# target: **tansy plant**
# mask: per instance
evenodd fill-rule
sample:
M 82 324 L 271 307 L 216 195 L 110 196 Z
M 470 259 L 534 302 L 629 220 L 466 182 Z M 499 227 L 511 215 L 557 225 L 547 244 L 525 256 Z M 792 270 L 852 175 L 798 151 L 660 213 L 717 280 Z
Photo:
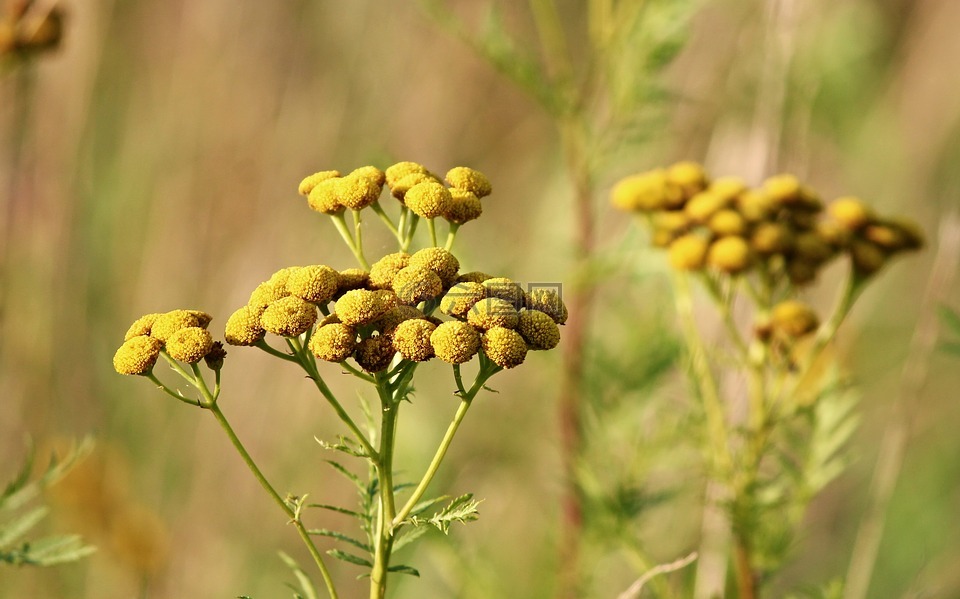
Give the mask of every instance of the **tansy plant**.
M 686 162 L 624 178 L 613 187 L 611 200 L 616 208 L 637 214 L 648 229 L 652 245 L 665 249 L 674 277 L 676 304 L 687 349 L 692 383 L 703 413 L 702 439 L 707 471 L 718 491 L 713 494 L 727 515 L 732 540 L 731 555 L 739 598 L 758 598 L 763 586 L 784 561 L 808 501 L 844 468 L 846 460 L 841 449 L 856 426 L 853 398 L 823 354 L 863 289 L 895 255 L 922 247 L 922 235 L 914 225 L 904 220 L 879 217 L 864 201 L 848 196 L 825 205 L 816 192 L 790 174 L 772 176 L 755 190 L 733 176 L 711 179 L 700 165 Z M 804 292 L 828 263 L 842 258 L 846 277 L 832 312 L 823 315 L 802 299 Z M 722 332 L 719 344 L 709 346 L 694 317 L 690 280 L 697 282 L 713 307 Z
M 346 429 L 336 442 L 325 446 L 368 461 L 371 478 L 366 482 L 335 461 L 330 463 L 360 487 L 360 509 L 307 503 L 304 497 L 281 495 L 254 462 L 220 408 L 221 373 L 226 352 L 207 329 L 212 316 L 192 309 L 145 315 L 132 324 L 113 360 L 120 374 L 144 376 L 171 397 L 212 414 L 255 477 L 295 527 L 316 563 L 331 598 L 338 596 L 326 562 L 314 542 L 316 535 L 342 541 L 349 550 L 334 549 L 326 553 L 369 570 L 370 598 L 384 598 L 390 573 L 418 574 L 414 568 L 392 563 L 392 553 L 424 533 L 432 525 L 446 533 L 451 523 L 476 519 L 478 503 L 469 495 L 427 498 L 426 492 L 472 402 L 495 373 L 521 365 L 529 351 L 555 348 L 568 313 L 557 291 L 544 288 L 527 290 L 512 280 L 476 272 L 460 273 L 460 261 L 449 251 L 459 227 L 481 215 L 481 199 L 492 191 L 484 174 L 461 166 L 448 171 L 444 182 L 417 163 L 401 162 L 382 171 L 368 165 L 343 176 L 332 170 L 307 176 L 298 187 L 312 209 L 329 216 L 362 267 L 339 270 L 321 264 L 281 268 L 252 291 L 248 302 L 227 318 L 223 337 L 227 344 L 253 348 L 303 369 Z M 423 476 L 414 484 L 398 484 L 394 478 L 398 414 L 404 401 L 410 401 L 418 366 L 434 357 L 451 365 L 459 406 Z M 330 377 L 347 374 L 375 390 L 380 406 L 379 431 L 360 426 L 326 383 Z M 363 250 L 361 214 L 373 211 L 394 235 L 399 249 L 369 264 Z M 308 528 L 303 519 L 306 508 L 323 508 L 356 517 L 363 535 L 359 539 L 342 532 Z M 159 358 L 198 391 L 194 396 L 183 395 L 154 372 Z M 431 245 L 409 254 L 420 221 L 426 221 Z M 400 204 L 387 212 L 379 203 L 384 185 Z M 438 220 L 447 222 L 445 247 L 438 247 Z M 476 362 L 471 381 L 463 365 Z

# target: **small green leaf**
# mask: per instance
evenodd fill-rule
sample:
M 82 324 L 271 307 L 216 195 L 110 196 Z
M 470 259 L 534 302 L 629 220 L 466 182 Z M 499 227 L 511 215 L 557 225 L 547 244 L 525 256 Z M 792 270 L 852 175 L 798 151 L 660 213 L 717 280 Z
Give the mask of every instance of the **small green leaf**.
M 423 513 L 432 507 L 449 499 L 449 495 L 443 495 L 434 498 L 422 501 L 414 506 L 414 507 L 411 511 L 411 515 L 416 516 Z
M 6 547 L 24 535 L 45 517 L 49 510 L 45 507 L 38 507 L 25 513 L 4 525 L 0 530 L 0 548 Z
M 409 530 L 398 536 L 393 545 L 393 550 L 397 551 L 403 547 L 411 543 L 423 535 L 430 530 L 428 526 L 418 526 Z
M 354 564 L 367 567 L 372 569 L 372 563 L 364 558 L 335 549 L 327 550 L 328 554 L 337 559 Z
M 44 538 L 30 544 L 27 556 L 29 563 L 41 566 L 49 566 L 78 560 L 94 552 L 94 547 L 84 545 L 79 535 L 59 535 Z
M 473 494 L 466 494 L 452 500 L 445 508 L 430 518 L 429 523 L 435 526 L 445 534 L 447 534 L 452 523 L 457 522 L 464 523 L 478 519 L 479 516 L 477 508 L 480 502 L 473 500 Z
M 326 462 L 348 479 L 354 483 L 361 492 L 365 491 L 367 486 L 359 477 L 351 472 L 345 467 L 339 463 L 333 460 L 326 460 Z
M 319 599 L 317 592 L 310 578 L 293 558 L 281 550 L 278 554 L 280 558 L 291 570 L 294 574 L 300 586 L 300 590 L 303 594 L 296 593 L 295 596 L 304 599 Z M 288 586 L 296 592 L 296 588 L 288 584 Z
M 337 506 L 325 504 L 307 504 L 306 507 L 323 509 L 336 512 L 353 517 L 360 520 L 367 520 L 368 516 L 349 509 Z
M 315 529 L 307 531 L 309 535 L 323 536 L 336 539 L 348 543 L 372 554 L 374 549 L 369 545 L 360 541 L 338 532 L 327 529 Z
M 409 566 L 403 565 L 396 565 L 388 568 L 388 572 L 394 572 L 398 573 L 411 575 L 419 578 L 420 574 L 418 570 Z

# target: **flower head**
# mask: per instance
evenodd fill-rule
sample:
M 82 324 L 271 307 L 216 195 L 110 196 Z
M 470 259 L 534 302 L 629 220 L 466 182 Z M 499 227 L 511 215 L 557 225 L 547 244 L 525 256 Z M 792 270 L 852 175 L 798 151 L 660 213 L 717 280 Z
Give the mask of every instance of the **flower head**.
M 392 335 L 399 324 L 410 319 L 426 319 L 426 315 L 414 306 L 400 304 L 390 309 L 380 318 L 376 321 L 376 326 L 382 335 Z
M 692 233 L 681 236 L 674 240 L 669 246 L 669 252 L 668 256 L 671 266 L 678 270 L 698 270 L 702 268 L 704 263 L 708 247 L 707 241 L 700 236 Z
M 416 266 L 411 264 L 397 272 L 392 282 L 393 289 L 400 301 L 409 304 L 414 304 L 437 297 L 443 292 L 443 284 L 439 276 L 433 271 L 421 266 Z
M 394 349 L 390 338 L 385 336 L 376 336 L 364 339 L 358 344 L 354 352 L 354 358 L 361 367 L 366 371 L 372 373 L 380 372 L 388 368 L 396 352 Z
M 134 337 L 144 335 L 150 335 L 151 329 L 154 322 L 161 314 L 159 313 L 151 313 L 140 317 L 130 326 L 124 337 L 124 342 Z
M 185 310 L 174 310 L 163 314 L 159 315 L 152 324 L 150 331 L 150 336 L 162 342 L 166 342 L 169 337 L 178 330 L 189 327 L 196 327 L 201 326 L 201 320 L 193 311 Z
M 313 265 L 300 268 L 290 275 L 286 283 L 286 288 L 291 294 L 311 303 L 324 304 L 332 299 L 338 291 L 340 277 L 337 271 L 325 265 Z
M 467 167 L 455 167 L 447 172 L 445 176 L 446 182 L 453 188 L 472 193 L 478 198 L 482 198 L 490 194 L 493 189 L 489 180 L 483 173 Z
M 284 337 L 296 337 L 307 331 L 317 321 L 317 310 L 315 306 L 296 296 L 288 296 L 277 300 L 268 305 L 261 316 L 260 321 L 265 331 Z
M 318 212 L 331 215 L 340 212 L 344 208 L 339 199 L 339 178 L 329 178 L 318 183 L 312 188 L 308 195 L 308 204 L 310 208 Z
M 375 289 L 392 289 L 393 285 L 393 279 L 399 271 L 410 264 L 410 255 L 404 252 L 398 252 L 390 254 L 384 256 L 372 265 L 369 275 L 369 286 Z
M 260 317 L 263 312 L 263 308 L 246 305 L 235 311 L 227 320 L 225 325 L 224 338 L 228 344 L 239 346 L 251 346 L 263 339 L 265 331 L 260 322 Z
M 746 240 L 738 236 L 726 236 L 715 241 L 710 245 L 707 255 L 707 262 L 715 268 L 727 273 L 738 273 L 747 269 L 752 261 L 752 254 Z
M 560 340 L 559 327 L 548 314 L 535 310 L 523 310 L 519 314 L 517 330 L 526 342 L 530 349 L 541 350 L 547 350 L 555 348 Z
M 499 298 L 506 301 L 516 309 L 523 307 L 525 299 L 524 289 L 519 284 L 508 278 L 502 277 L 495 277 L 484 280 L 481 284 L 484 288 L 488 298 Z
M 213 346 L 213 340 L 208 330 L 198 327 L 188 327 L 179 330 L 172 334 L 166 343 L 166 350 L 171 357 L 180 361 L 192 364 L 197 363 L 206 356 Z
M 460 274 L 455 281 L 458 283 L 465 282 L 482 283 L 488 279 L 495 278 L 491 275 L 478 271 L 472 271 Z
M 354 210 L 361 210 L 377 201 L 381 192 L 381 187 L 373 180 L 363 175 L 352 174 L 337 180 L 336 190 L 338 202 L 345 207 Z
M 437 274 L 445 288 L 451 286 L 456 280 L 460 265 L 458 259 L 451 253 L 445 249 L 437 247 L 428 247 L 416 252 L 410 257 L 409 266 L 414 267 L 423 267 Z
M 448 209 L 453 200 L 450 191 L 440 183 L 433 181 L 424 181 L 413 186 L 406 193 L 404 197 L 404 203 L 416 214 L 423 218 L 432 219 L 443 215 Z
M 353 170 L 348 176 L 361 176 L 366 178 L 373 182 L 378 187 L 382 188 L 386 180 L 386 176 L 385 173 L 376 167 L 372 166 L 364 166 Z
M 119 374 L 130 375 L 144 375 L 151 372 L 162 347 L 162 341 L 146 335 L 139 335 L 127 339 L 116 352 L 113 359 L 114 368 Z
M 339 323 L 332 323 L 318 327 L 311 337 L 308 347 L 313 354 L 319 359 L 330 362 L 341 362 L 351 356 L 356 348 L 356 332 L 352 327 Z
M 386 182 L 389 187 L 393 188 L 398 181 L 408 175 L 416 173 L 419 174 L 430 175 L 429 171 L 422 165 L 418 163 L 409 161 L 403 161 L 392 165 L 386 169 L 384 173 Z
M 221 369 L 227 353 L 223 346 L 223 342 L 215 341 L 209 351 L 204 356 L 204 360 L 207 366 L 212 370 L 217 371 Z
M 440 309 L 443 313 L 456 318 L 466 318 L 467 314 L 474 305 L 486 297 L 486 290 L 480 283 L 470 282 L 461 282 L 451 286 L 442 299 L 440 303 Z
M 774 306 L 771 315 L 771 319 L 773 327 L 788 336 L 794 338 L 798 338 L 813 332 L 819 325 L 819 320 L 813 309 L 805 303 L 794 300 L 786 300 Z
M 420 319 L 412 319 L 401 322 L 396 328 L 392 336 L 393 347 L 405 359 L 420 362 L 430 359 L 435 353 L 430 341 L 431 336 L 438 326 L 428 321 Z
M 467 362 L 480 350 L 480 333 L 473 327 L 466 323 L 458 321 L 449 321 L 441 324 L 433 331 L 430 337 L 430 342 L 436 356 L 443 361 L 452 364 L 461 364 Z
M 512 329 L 517 326 L 519 315 L 514 305 L 507 301 L 496 297 L 489 297 L 475 303 L 468 313 L 466 322 L 481 330 L 486 330 L 496 327 L 503 327 Z
M 480 217 L 482 213 L 482 204 L 479 198 L 473 192 L 455 188 L 450 189 L 451 197 L 451 201 L 448 205 L 446 212 L 442 216 L 452 224 L 461 225 L 465 223 L 476 219 Z
M 341 177 L 339 171 L 333 170 L 328 170 L 315 173 L 306 177 L 300 182 L 298 190 L 301 195 L 308 196 L 313 189 L 321 182 L 333 178 Z
M 334 297 L 338 298 L 343 295 L 346 291 L 364 288 L 369 284 L 370 277 L 370 273 L 362 269 L 352 268 L 339 271 L 337 291 Z
M 509 369 L 519 365 L 524 361 L 527 353 L 527 345 L 522 336 L 514 330 L 502 327 L 494 327 L 482 334 L 482 345 L 484 352 L 491 361 L 505 369 Z
M 859 198 L 853 197 L 843 197 L 836 200 L 829 205 L 827 209 L 828 214 L 837 222 L 848 230 L 853 231 L 859 230 L 874 218 L 872 211 Z
M 567 321 L 568 315 L 568 310 L 559 294 L 556 290 L 547 288 L 537 288 L 530 291 L 526 296 L 526 308 L 530 310 L 537 310 L 548 315 L 558 324 L 563 324 Z
M 365 324 L 376 321 L 389 310 L 396 305 L 396 296 L 391 292 L 357 289 L 346 292 L 336 303 L 334 308 L 337 315 L 344 324 L 351 325 Z
M 275 282 L 267 281 L 259 284 L 251 294 L 248 301 L 248 305 L 255 308 L 264 308 L 271 303 L 277 300 L 290 295 L 286 285 L 286 278 L 283 278 L 284 281 L 281 285 Z

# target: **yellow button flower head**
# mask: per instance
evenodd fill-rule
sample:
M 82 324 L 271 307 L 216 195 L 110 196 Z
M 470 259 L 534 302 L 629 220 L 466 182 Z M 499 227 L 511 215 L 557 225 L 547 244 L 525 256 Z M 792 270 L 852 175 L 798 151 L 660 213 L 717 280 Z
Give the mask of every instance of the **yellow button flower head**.
M 392 335 L 399 324 L 410 319 L 426 319 L 425 314 L 415 307 L 407 305 L 398 305 L 387 311 L 381 318 L 376 321 L 376 326 L 382 335 Z
M 672 233 L 679 233 L 683 232 L 689 228 L 692 223 L 682 210 L 673 210 L 671 211 L 660 211 L 653 214 L 653 225 L 655 229 L 668 231 Z
M 786 253 L 793 245 L 793 235 L 789 228 L 783 224 L 775 222 L 763 222 L 758 224 L 754 230 L 750 240 L 751 248 L 758 254 L 764 256 Z
M 385 173 L 376 167 L 372 166 L 363 166 L 352 171 L 348 176 L 362 176 L 368 179 L 381 188 L 384 184 L 386 180 L 386 176 Z
M 851 197 L 844 197 L 836 200 L 827 207 L 828 214 L 836 221 L 848 230 L 853 231 L 859 230 L 874 219 L 873 213 L 859 198 Z
M 192 364 L 199 362 L 213 348 L 213 340 L 208 330 L 198 327 L 188 327 L 177 331 L 167 340 L 166 350 L 170 356 L 176 360 Z
M 369 275 L 369 284 L 372 289 L 392 289 L 393 279 L 400 270 L 406 267 L 410 264 L 410 255 L 404 252 L 399 252 L 386 255 L 372 265 Z
M 158 316 L 154 321 L 151 327 L 150 335 L 162 342 L 166 342 L 169 337 L 177 331 L 183 328 L 200 326 L 200 319 L 192 311 L 184 310 L 175 310 Z
M 430 342 L 431 336 L 437 326 L 429 321 L 420 319 L 412 319 L 400 323 L 392 335 L 393 348 L 405 359 L 418 362 L 423 362 L 434 356 L 434 350 Z
M 525 296 L 522 286 L 508 278 L 502 277 L 495 277 L 485 280 L 481 284 L 484 288 L 488 298 L 499 298 L 506 301 L 515 308 L 518 309 L 524 306 Z
M 613 188 L 611 192 L 611 202 L 614 207 L 626 211 L 653 211 L 667 207 L 667 201 L 666 192 L 668 183 L 666 171 L 660 169 L 627 177 L 619 181 Z
M 226 320 L 224 338 L 228 344 L 238 346 L 253 346 L 263 338 L 265 333 L 260 320 L 263 309 L 256 307 L 252 307 L 248 305 L 237 310 Z
M 863 238 L 892 253 L 908 250 L 919 249 L 923 244 L 923 238 L 919 228 L 907 221 L 901 220 L 883 220 L 867 225 L 862 232 Z
M 281 289 L 285 289 L 290 276 L 299 270 L 299 266 L 283 267 L 272 274 L 266 282 L 267 283 Z
M 364 288 L 369 284 L 370 273 L 362 269 L 352 268 L 339 271 L 338 284 L 337 291 L 334 298 L 338 298 L 348 290 Z
M 747 190 L 747 185 L 741 178 L 732 176 L 727 176 L 715 179 L 708 188 L 709 192 L 719 197 L 728 202 L 733 201 L 741 194 Z
M 363 175 L 348 175 L 348 176 L 337 180 L 336 192 L 337 192 L 338 203 L 347 208 L 354 210 L 360 210 L 369 206 L 378 200 L 382 188 L 372 180 Z
M 340 277 L 337 271 L 325 265 L 313 265 L 300 268 L 288 277 L 286 288 L 291 294 L 311 303 L 320 304 L 325 304 L 335 296 L 338 290 Z
M 338 322 L 318 327 L 311 337 L 308 347 L 313 354 L 319 359 L 330 362 L 341 362 L 352 356 L 356 348 L 356 331 L 351 327 Z
M 392 292 L 387 295 L 382 292 L 360 289 L 347 291 L 336 303 L 334 308 L 337 315 L 344 324 L 353 325 L 370 323 L 379 319 L 389 310 L 396 305 L 396 297 Z M 389 301 L 392 296 L 393 301 Z
M 417 174 L 430 175 L 429 171 L 422 165 L 416 162 L 404 161 L 392 165 L 385 170 L 385 179 L 388 186 L 393 188 L 399 180 L 411 174 Z
M 446 182 L 453 188 L 473 193 L 478 198 L 482 198 L 489 195 L 492 191 L 492 187 L 488 178 L 482 173 L 476 170 L 466 167 L 454 167 L 446 173 L 445 178 Z
M 456 281 L 460 265 L 458 259 L 451 253 L 445 249 L 437 247 L 429 247 L 416 252 L 410 257 L 409 266 L 414 267 L 423 267 L 437 274 L 445 288 L 450 286 Z
M 466 318 L 467 314 L 474 305 L 486 297 L 486 290 L 480 283 L 470 282 L 462 282 L 454 285 L 449 289 L 440 302 L 440 309 L 443 313 L 456 318 Z
M 199 324 L 197 325 L 203 328 L 207 328 L 210 323 L 213 319 L 212 315 L 202 311 L 196 310 L 185 310 L 197 317 Z
M 450 191 L 441 184 L 433 181 L 426 181 L 415 185 L 409 189 L 404 197 L 404 203 L 409 207 L 411 211 L 423 218 L 432 219 L 443 215 L 448 209 L 453 200 Z
M 496 327 L 503 327 L 512 329 L 517 326 L 519 315 L 514 305 L 507 301 L 496 297 L 489 297 L 475 303 L 468 313 L 467 322 L 480 330 L 486 330 Z
M 526 295 L 526 308 L 530 310 L 537 310 L 545 313 L 551 317 L 557 324 L 563 324 L 567 321 L 568 315 L 568 310 L 559 294 L 556 290 L 547 288 L 535 288 Z
M 162 314 L 159 313 L 151 313 L 138 318 L 129 328 L 124 337 L 124 342 L 136 336 L 149 335 L 154 321 Z
M 754 190 L 746 190 L 737 196 L 735 203 L 738 210 L 745 220 L 752 223 L 756 223 L 770 220 L 772 216 L 779 208 L 774 200 L 767 194 Z
M 776 203 L 783 205 L 791 205 L 797 203 L 801 198 L 801 185 L 799 180 L 792 174 L 781 174 L 770 177 L 763 182 L 763 190 L 767 196 Z
M 691 198 L 684 208 L 685 214 L 692 222 L 699 223 L 706 223 L 714 214 L 730 205 L 732 198 L 725 196 L 713 191 L 713 185 L 707 190 L 697 194 Z
M 285 284 L 277 284 L 270 281 L 266 281 L 258 285 L 251 294 L 248 301 L 248 305 L 252 308 L 264 308 L 271 303 L 277 300 L 290 295 Z
M 524 310 L 519 313 L 517 330 L 526 342 L 530 349 L 539 350 L 547 350 L 555 348 L 560 340 L 559 327 L 548 314 L 535 310 Z
M 393 347 L 391 340 L 385 336 L 377 336 L 363 339 L 357 346 L 354 353 L 354 358 L 361 367 L 366 371 L 372 373 L 380 372 L 388 368 L 396 352 Z
M 774 306 L 771 317 L 773 327 L 790 337 L 798 338 L 813 332 L 819 325 L 819 320 L 813 309 L 805 303 L 794 300 L 787 300 Z
M 749 245 L 742 237 L 734 236 L 728 236 L 717 240 L 710 245 L 707 255 L 708 264 L 724 272 L 733 274 L 741 272 L 749 267 L 752 261 L 752 253 Z
M 308 176 L 301 181 L 299 185 L 299 192 L 301 195 L 308 196 L 313 189 L 320 183 L 329 179 L 341 177 L 339 171 L 333 170 L 329 170 L 325 171 L 321 171 Z
M 708 183 L 707 173 L 701 165 L 697 163 L 688 161 L 673 164 L 667 171 L 667 180 L 683 189 L 685 195 L 689 197 L 705 189 Z
M 844 227 L 834 220 L 822 220 L 816 223 L 816 230 L 819 236 L 833 247 L 837 249 L 847 247 L 852 239 L 852 234 L 850 230 Z
M 678 270 L 698 270 L 703 267 L 708 247 L 707 241 L 698 235 L 694 234 L 687 234 L 678 238 L 670 244 L 668 254 L 668 259 L 671 266 Z
M 447 211 L 442 215 L 448 222 L 460 225 L 478 218 L 482 215 L 482 204 L 479 198 L 471 192 L 455 188 L 450 190 L 452 200 L 448 206 Z
M 162 341 L 146 335 L 139 335 L 126 340 L 116 352 L 113 359 L 114 368 L 119 374 L 130 375 L 144 375 L 150 373 L 162 348 Z
M 718 236 L 735 235 L 742 235 L 746 230 L 746 222 L 740 213 L 735 210 L 729 209 L 723 209 L 713 214 L 710 218 L 708 224 L 709 229 Z
M 482 337 L 482 345 L 484 352 L 491 361 L 506 370 L 517 366 L 523 362 L 527 353 L 527 346 L 522 336 L 514 330 L 502 327 L 495 327 L 486 331 Z
M 422 301 L 428 300 L 438 297 L 443 291 L 443 284 L 439 276 L 433 271 L 421 266 L 410 265 L 400 270 L 394 278 L 392 282 L 393 289 L 400 301 L 409 304 L 417 304 Z
M 223 346 L 222 342 L 216 341 L 204 357 L 204 360 L 207 366 L 212 370 L 217 371 L 221 369 L 227 353 Z
M 314 305 L 294 296 L 288 296 L 277 300 L 268 305 L 261 316 L 261 324 L 265 331 L 284 337 L 296 337 L 307 331 L 317 321 L 317 310 Z
M 431 333 L 430 342 L 436 356 L 443 361 L 452 364 L 461 364 L 470 360 L 479 350 L 481 341 L 479 332 L 469 324 L 458 321 L 449 321 L 441 324 Z
M 470 271 L 472 272 L 463 273 L 458 276 L 456 280 L 457 283 L 465 282 L 482 283 L 487 280 L 494 278 L 492 275 L 478 271 Z
M 413 187 L 421 183 L 428 182 L 438 183 L 435 177 L 428 173 L 411 173 L 396 181 L 393 186 L 390 187 L 391 195 L 405 205 L 405 197 L 407 192 Z
M 345 209 L 339 200 L 339 178 L 332 178 L 320 182 L 313 187 L 308 196 L 308 204 L 311 209 L 326 214 L 335 214 Z

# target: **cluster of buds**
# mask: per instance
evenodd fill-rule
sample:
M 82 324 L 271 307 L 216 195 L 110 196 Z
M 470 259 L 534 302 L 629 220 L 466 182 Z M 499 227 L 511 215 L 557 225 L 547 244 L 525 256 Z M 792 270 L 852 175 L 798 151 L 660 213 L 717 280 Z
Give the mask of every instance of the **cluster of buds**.
M 431 219 L 442 217 L 453 225 L 460 225 L 479 217 L 483 211 L 480 199 L 491 193 L 491 184 L 485 175 L 467 167 L 456 167 L 448 171 L 443 181 L 421 164 L 407 161 L 394 164 L 384 171 L 372 166 L 361 167 L 343 176 L 336 170 L 320 171 L 305 178 L 299 185 L 299 192 L 307 198 L 309 206 L 314 210 L 329 215 L 341 213 L 346 209 L 361 210 L 378 204 L 384 185 L 388 187 L 392 196 L 413 213 L 422 218 Z
M 628 177 L 617 183 L 612 192 L 612 202 L 617 208 L 646 215 L 652 227 L 652 244 L 668 248 L 670 264 L 678 270 L 699 270 L 708 267 L 725 274 L 739 274 L 754 270 L 774 280 L 785 277 L 794 285 L 803 285 L 814 281 L 819 270 L 832 259 L 843 254 L 849 255 L 856 273 L 864 277 L 875 273 L 893 256 L 901 252 L 921 248 L 923 240 L 918 228 L 907 220 L 878 217 L 862 200 L 851 197 L 840 198 L 826 206 L 816 192 L 792 175 L 784 174 L 770 177 L 757 189 L 751 189 L 737 177 L 723 177 L 711 180 L 700 164 L 682 162 L 665 169 L 659 169 Z
M 551 349 L 560 341 L 558 325 L 566 321 L 566 310 L 559 295 L 552 289 L 537 289 L 528 293 L 516 282 L 475 272 L 460 274 L 458 258 L 442 248 L 430 247 L 411 254 L 400 252 L 385 255 L 367 271 L 355 269 L 341 271 L 322 265 L 283 268 L 254 290 L 247 305 L 234 312 L 226 322 L 225 339 L 230 345 L 259 345 L 267 333 L 294 339 L 309 332 L 308 348 L 320 360 L 339 363 L 351 358 L 364 370 L 373 374 L 387 369 L 397 354 L 408 361 L 423 362 L 435 357 L 452 364 L 464 364 L 481 351 L 500 368 L 512 368 L 523 362 L 528 349 L 540 350 Z M 454 320 L 444 321 L 433 314 L 437 309 Z
M 189 364 L 196 364 L 202 360 L 214 371 L 219 371 L 226 355 L 222 343 L 214 341 L 207 328 L 213 317 L 203 311 L 178 309 L 165 313 L 153 313 L 142 316 L 131 325 L 124 337 L 124 342 L 114 355 L 113 364 L 118 373 L 128 375 L 149 375 L 162 351 L 171 358 Z
M 58 47 L 62 38 L 63 26 L 63 11 L 58 5 L 40 6 L 31 0 L 8 0 L 4 9 L 0 9 L 0 58 L 7 56 L 23 56 L 52 50 Z

